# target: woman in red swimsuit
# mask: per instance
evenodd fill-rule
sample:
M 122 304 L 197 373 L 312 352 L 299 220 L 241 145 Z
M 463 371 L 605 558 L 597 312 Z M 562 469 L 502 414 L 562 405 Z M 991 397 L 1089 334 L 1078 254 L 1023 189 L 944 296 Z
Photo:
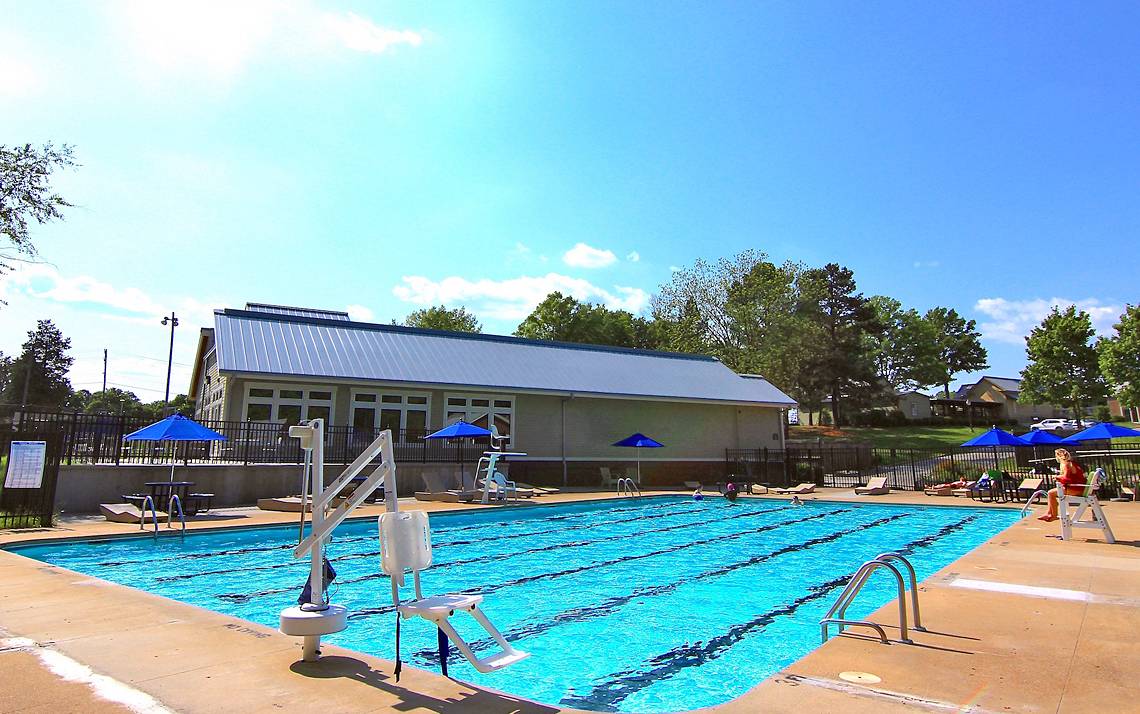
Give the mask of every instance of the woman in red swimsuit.
M 1057 488 L 1049 491 L 1048 496 L 1048 512 L 1037 519 L 1049 522 L 1058 520 L 1058 499 L 1059 489 L 1064 488 L 1067 495 L 1084 495 L 1086 480 L 1084 472 L 1079 465 L 1074 462 L 1070 453 L 1066 449 L 1060 448 L 1055 451 L 1055 456 L 1060 466 L 1060 474 L 1057 478 Z

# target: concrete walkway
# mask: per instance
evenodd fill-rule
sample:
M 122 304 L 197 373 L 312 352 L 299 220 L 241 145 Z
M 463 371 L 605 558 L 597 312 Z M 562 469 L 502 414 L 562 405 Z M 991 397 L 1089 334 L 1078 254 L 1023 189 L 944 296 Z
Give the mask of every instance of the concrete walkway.
M 1114 503 L 1104 506 L 1119 541 L 1114 546 L 1100 542 L 1093 531 L 1079 531 L 1080 541 L 1060 542 L 1057 525 L 1022 520 L 921 584 L 923 618 L 931 633 L 913 633 L 915 643 L 883 645 L 856 632 L 834 639 L 732 702 L 713 709 L 718 712 L 874 712 L 909 711 L 1140 712 L 1140 698 L 1135 697 L 1140 654 L 1140 504 Z M 327 645 L 320 663 L 299 663 L 299 643 L 268 628 L 0 551 L 0 640 L 0 663 L 5 675 L 0 711 L 97 711 L 258 712 L 262 711 L 539 712 L 564 711 L 409 668 L 396 684 L 391 662 Z M 0 532 L 0 545 L 27 540 L 137 533 L 137 527 L 78 520 L 36 532 Z M 848 489 L 816 494 L 818 499 L 963 506 L 972 502 L 907 493 L 855 498 Z M 271 514 L 237 508 L 192 528 L 294 522 L 297 514 Z M 612 497 L 607 493 L 542 497 L 541 503 Z M 897 612 L 890 603 L 871 618 L 886 625 L 897 622 Z M 468 509 L 458 504 L 417 504 L 426 510 Z M 853 683 L 842 675 L 853 672 L 870 674 Z M 379 507 L 368 507 L 360 515 L 373 518 Z

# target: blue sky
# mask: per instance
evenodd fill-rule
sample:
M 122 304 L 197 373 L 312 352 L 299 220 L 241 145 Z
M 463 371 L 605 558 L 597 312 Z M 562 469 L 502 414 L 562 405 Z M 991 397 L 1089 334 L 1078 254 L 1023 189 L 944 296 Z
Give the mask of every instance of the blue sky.
M 638 312 L 675 267 L 752 248 L 815 265 L 834 260 L 852 268 L 865 294 L 887 293 L 916 308 L 950 305 L 982 324 L 994 374 L 1015 376 L 1024 364 L 1023 335 L 1054 304 L 1077 302 L 1106 330 L 1136 293 L 1140 173 L 1140 6 L 1133 3 L 534 3 L 78 2 L 0 2 L 0 143 L 57 141 L 75 144 L 82 167 L 58 177 L 59 190 L 77 205 L 63 222 L 34 229 L 45 263 L 0 281 L 0 351 L 15 353 L 37 318 L 53 318 L 74 341 L 75 386 L 98 389 L 103 347 L 111 349 L 111 383 L 134 388 L 145 400 L 162 397 L 167 334 L 157 320 L 172 308 L 184 318 L 176 342 L 175 389 L 185 390 L 198 327 L 209 324 L 211 309 L 254 301 L 336 308 L 384 322 L 431 303 L 467 304 L 491 331 L 506 333 L 553 288 Z

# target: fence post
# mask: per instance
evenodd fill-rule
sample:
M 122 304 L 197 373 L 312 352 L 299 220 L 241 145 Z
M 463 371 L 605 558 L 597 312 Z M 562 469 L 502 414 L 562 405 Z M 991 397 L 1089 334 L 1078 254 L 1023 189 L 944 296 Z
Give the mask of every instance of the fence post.
M 914 490 L 920 490 L 921 487 L 919 481 L 917 470 L 917 466 L 913 449 L 910 449 L 910 460 L 912 475 L 913 486 Z
M 115 424 L 114 457 L 114 462 L 116 466 L 120 465 L 121 454 L 123 446 L 124 416 L 120 414 Z
M 248 466 L 249 464 L 250 436 L 250 428 L 251 422 L 247 421 L 243 421 L 241 424 L 241 428 L 240 432 L 242 436 L 242 457 L 243 465 Z

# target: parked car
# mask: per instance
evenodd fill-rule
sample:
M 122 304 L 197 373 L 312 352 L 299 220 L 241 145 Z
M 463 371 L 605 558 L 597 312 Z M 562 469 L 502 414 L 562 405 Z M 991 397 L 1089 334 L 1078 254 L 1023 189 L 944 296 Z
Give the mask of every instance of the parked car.
M 1067 420 L 1058 418 L 1049 418 L 1034 423 L 1030 425 L 1030 430 L 1037 430 L 1054 431 L 1065 430 L 1074 428 Z

